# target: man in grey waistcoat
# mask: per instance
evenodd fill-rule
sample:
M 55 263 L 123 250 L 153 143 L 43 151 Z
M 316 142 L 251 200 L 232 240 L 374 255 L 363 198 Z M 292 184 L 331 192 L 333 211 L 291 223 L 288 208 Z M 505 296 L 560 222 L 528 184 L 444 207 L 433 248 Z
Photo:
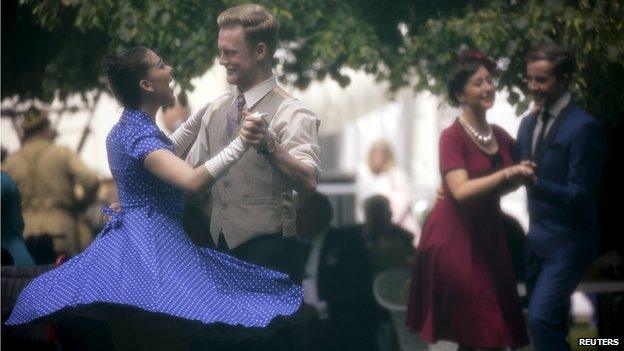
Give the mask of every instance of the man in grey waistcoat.
M 239 132 L 253 148 L 211 188 L 211 216 L 210 235 L 216 248 L 246 261 L 290 274 L 294 280 L 300 282 L 298 250 L 296 250 L 295 211 L 293 204 L 293 190 L 303 194 L 313 192 L 316 188 L 320 162 L 318 140 L 319 118 L 299 101 L 278 86 L 272 68 L 272 59 L 278 43 L 278 24 L 274 16 L 258 5 L 248 4 L 227 9 L 218 17 L 219 33 L 218 42 L 219 62 L 226 70 L 228 83 L 236 86 L 236 91 L 220 96 L 199 111 L 203 115 L 196 140 L 189 148 L 186 161 L 195 167 L 218 154 Z M 267 113 L 262 119 L 255 112 Z

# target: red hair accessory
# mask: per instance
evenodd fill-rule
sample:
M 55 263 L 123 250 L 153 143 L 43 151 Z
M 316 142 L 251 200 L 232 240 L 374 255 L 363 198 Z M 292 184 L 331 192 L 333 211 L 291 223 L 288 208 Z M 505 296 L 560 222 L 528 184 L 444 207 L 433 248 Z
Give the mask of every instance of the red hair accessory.
M 465 51 L 461 52 L 459 56 L 459 60 L 473 59 L 482 60 L 489 60 L 487 56 L 483 53 L 479 51 L 474 50 L 472 51 Z

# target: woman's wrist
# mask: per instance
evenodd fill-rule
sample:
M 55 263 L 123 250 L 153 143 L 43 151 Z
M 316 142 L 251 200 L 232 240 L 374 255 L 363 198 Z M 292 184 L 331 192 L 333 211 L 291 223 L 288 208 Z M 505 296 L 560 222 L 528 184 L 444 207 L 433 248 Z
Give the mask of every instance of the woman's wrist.
M 245 150 L 245 151 L 249 149 L 252 146 L 240 135 L 236 137 L 233 142 L 237 140 L 240 142 Z
M 512 167 L 509 167 L 505 168 L 500 171 L 501 173 L 502 178 L 501 183 L 501 187 L 504 188 L 514 187 L 515 185 L 513 179 L 513 174 L 511 168 Z
M 234 139 L 225 148 L 212 158 L 206 162 L 204 164 L 208 172 L 215 180 L 219 178 L 240 159 L 247 150 L 248 149 L 243 142 L 240 136 Z

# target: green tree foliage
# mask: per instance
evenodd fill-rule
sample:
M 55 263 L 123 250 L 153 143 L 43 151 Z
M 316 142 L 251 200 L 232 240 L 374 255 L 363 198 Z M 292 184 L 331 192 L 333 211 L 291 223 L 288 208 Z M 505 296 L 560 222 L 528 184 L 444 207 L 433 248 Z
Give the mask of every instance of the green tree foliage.
M 413 70 L 419 78 L 415 85 L 419 89 L 428 89 L 438 93 L 442 93 L 445 74 L 450 67 L 457 52 L 466 48 L 477 48 L 503 63 L 505 68 L 500 77 L 499 88 L 506 88 L 511 92 L 509 101 L 523 108 L 528 102 L 528 93 L 523 80 L 525 69 L 525 55 L 535 43 L 555 41 L 563 44 L 576 54 L 577 68 L 572 87 L 582 104 L 608 125 L 621 120 L 624 103 L 624 2 L 620 1 L 493 1 L 482 7 L 467 6 L 465 11 L 459 14 L 432 17 L 410 28 L 405 41 L 405 55 L 400 64 L 402 68 L 391 72 L 390 79 L 394 87 L 410 83 L 411 78 L 402 73 Z
M 283 47 L 278 64 L 281 80 L 303 88 L 313 80 L 330 76 L 344 86 L 350 83 L 348 77 L 340 73 L 343 67 L 362 69 L 377 76 L 381 80 L 389 80 L 392 90 L 405 86 L 442 93 L 447 72 L 457 53 L 466 48 L 481 50 L 505 65 L 498 87 L 510 90 L 510 102 L 526 107 L 526 89 L 523 78 L 525 68 L 524 57 L 529 48 L 538 42 L 553 41 L 562 43 L 576 52 L 579 68 L 573 86 L 582 103 L 606 123 L 621 120 L 624 96 L 624 3 L 620 0 L 539 1 L 535 0 L 454 1 L 406 0 L 258 0 L 279 17 Z M 99 63 L 105 54 L 136 45 L 143 45 L 156 49 L 174 68 L 177 81 L 184 90 L 191 89 L 190 80 L 206 71 L 213 63 L 216 56 L 216 17 L 223 9 L 243 2 L 239 1 L 163 0 L 142 1 L 84 0 L 2 0 L 2 98 L 17 95 L 22 99 L 40 99 L 49 102 L 55 95 L 62 99 L 72 93 L 104 89 Z
M 170 60 L 182 89 L 190 89 L 190 79 L 204 73 L 212 64 L 216 54 L 216 16 L 223 8 L 218 2 L 194 1 L 161 1 L 63 0 L 10 0 L 2 2 L 2 97 L 17 95 L 23 99 L 37 98 L 49 102 L 56 96 L 62 99 L 73 93 L 106 88 L 101 78 L 100 62 L 106 54 L 137 45 L 144 45 L 155 49 L 164 57 Z

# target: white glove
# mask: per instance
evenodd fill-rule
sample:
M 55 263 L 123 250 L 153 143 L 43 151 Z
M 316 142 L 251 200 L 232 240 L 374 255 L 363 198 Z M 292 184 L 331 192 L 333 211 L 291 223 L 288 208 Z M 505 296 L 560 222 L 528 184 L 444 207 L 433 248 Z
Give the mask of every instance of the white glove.
M 204 165 L 211 176 L 216 180 L 217 180 L 238 161 L 249 148 L 249 145 L 245 145 L 242 141 L 240 136 L 238 136 L 225 148 L 211 159 L 204 163 Z
M 204 115 L 210 104 L 207 104 L 190 117 L 179 127 L 169 137 L 174 145 L 176 151 L 176 155 L 180 156 L 187 151 L 196 139 L 202 123 Z

